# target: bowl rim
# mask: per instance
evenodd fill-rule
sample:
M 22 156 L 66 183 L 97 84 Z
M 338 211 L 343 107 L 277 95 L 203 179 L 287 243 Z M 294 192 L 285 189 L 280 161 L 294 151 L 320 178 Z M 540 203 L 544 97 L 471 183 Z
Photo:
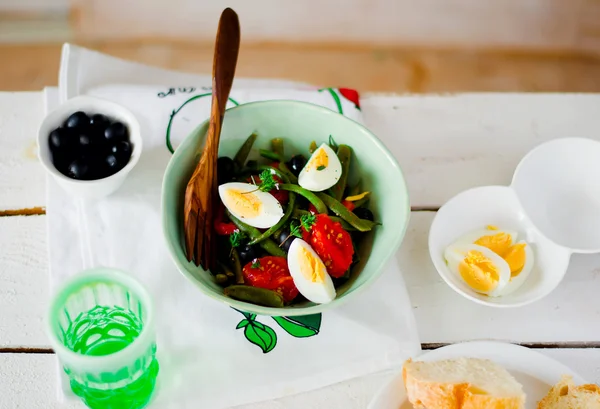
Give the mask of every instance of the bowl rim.
M 139 122 L 136 117 L 130 110 L 119 104 L 107 99 L 83 95 L 71 98 L 46 114 L 38 128 L 37 143 L 37 155 L 44 168 L 54 177 L 62 181 L 75 185 L 89 185 L 115 181 L 130 172 L 139 161 L 143 147 L 143 140 Z M 80 107 L 86 105 L 100 105 L 109 106 L 115 111 L 119 112 L 125 119 L 123 120 L 129 128 L 130 139 L 133 143 L 133 147 L 131 157 L 128 163 L 122 169 L 110 176 L 104 178 L 91 180 L 84 180 L 74 179 L 67 176 L 58 171 L 52 162 L 51 158 L 50 149 L 47 140 L 51 131 L 49 124 L 56 121 L 57 118 L 62 118 L 63 121 Z M 46 152 L 46 154 L 42 154 L 42 150 Z
M 322 106 L 302 101 L 290 100 L 269 100 L 246 103 L 227 109 L 226 112 L 258 107 L 268 107 L 274 105 L 286 105 L 295 106 L 301 109 L 310 109 L 325 115 L 340 115 L 345 121 L 349 121 L 368 135 L 372 143 L 376 146 L 399 173 L 405 198 L 402 230 L 396 233 L 392 242 L 384 249 L 385 253 L 379 266 L 362 285 L 345 294 L 329 303 L 312 305 L 307 307 L 287 307 L 279 308 L 262 306 L 232 299 L 214 292 L 192 276 L 177 256 L 176 252 L 175 243 L 169 240 L 169 224 L 165 216 L 166 200 L 165 192 L 168 176 L 171 172 L 178 157 L 178 148 L 173 154 L 164 173 L 161 195 L 161 210 L 163 234 L 169 253 L 179 272 L 200 289 L 202 293 L 215 300 L 223 303 L 234 309 L 266 316 L 299 316 L 317 314 L 342 305 L 350 299 L 363 292 L 373 284 L 382 274 L 388 262 L 397 251 L 406 234 L 410 220 L 411 211 L 409 193 L 405 176 L 397 160 L 375 134 L 363 125 L 350 118 Z M 181 146 L 201 129 L 208 124 L 210 119 L 206 119 L 184 138 L 180 145 Z

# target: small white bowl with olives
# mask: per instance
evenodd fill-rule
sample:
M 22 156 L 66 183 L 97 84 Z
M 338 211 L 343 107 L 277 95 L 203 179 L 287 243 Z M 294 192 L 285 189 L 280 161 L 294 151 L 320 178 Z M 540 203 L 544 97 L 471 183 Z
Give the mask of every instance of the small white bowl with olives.
M 139 122 L 130 111 L 120 105 L 107 100 L 86 96 L 78 96 L 67 101 L 48 114 L 41 124 L 38 134 L 38 155 L 44 167 L 52 175 L 59 185 L 73 195 L 90 199 L 98 199 L 109 195 L 119 188 L 138 161 L 142 150 L 142 141 Z

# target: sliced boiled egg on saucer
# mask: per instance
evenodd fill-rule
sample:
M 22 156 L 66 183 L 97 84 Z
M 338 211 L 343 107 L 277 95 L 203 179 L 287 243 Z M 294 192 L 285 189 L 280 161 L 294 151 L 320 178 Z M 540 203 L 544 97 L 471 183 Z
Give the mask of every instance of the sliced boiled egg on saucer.
M 501 295 L 506 295 L 512 292 L 522 285 L 533 268 L 534 260 L 534 255 L 531 245 L 522 240 L 517 242 L 518 233 L 516 231 L 501 229 L 493 225 L 489 225 L 484 229 L 478 229 L 465 234 L 455 241 L 453 245 L 464 245 L 473 244 L 482 246 L 487 248 L 504 259 L 509 266 L 511 274 L 509 282 Z
M 444 257 L 450 270 L 461 278 L 470 288 L 479 293 L 494 297 L 500 296 L 511 279 L 511 273 L 509 265 L 503 258 L 488 248 L 480 245 L 472 244 L 455 244 L 447 247 L 444 254 Z
M 508 264 L 511 270 L 511 278 L 505 289 L 503 291 L 503 295 L 508 295 L 520 287 L 525 281 L 527 279 L 533 268 L 534 262 L 534 253 L 530 244 L 522 240 L 521 240 L 510 247 L 503 257 Z
M 315 150 L 298 176 L 298 184 L 305 189 L 315 192 L 319 192 L 328 189 L 336 184 L 342 175 L 342 166 L 340 161 L 336 154 L 328 144 L 324 143 Z
M 287 259 L 289 271 L 298 290 L 307 300 L 320 304 L 328 303 L 335 299 L 336 295 L 336 291 L 332 280 L 328 273 L 325 265 L 321 259 L 308 243 L 299 238 L 295 238 L 289 247 Z
M 232 182 L 223 184 L 218 187 L 219 195 L 224 205 L 231 214 L 243 222 L 253 227 L 266 229 L 273 226 L 282 218 L 284 213 L 281 205 L 277 199 L 269 193 L 259 190 L 257 186 L 249 183 Z

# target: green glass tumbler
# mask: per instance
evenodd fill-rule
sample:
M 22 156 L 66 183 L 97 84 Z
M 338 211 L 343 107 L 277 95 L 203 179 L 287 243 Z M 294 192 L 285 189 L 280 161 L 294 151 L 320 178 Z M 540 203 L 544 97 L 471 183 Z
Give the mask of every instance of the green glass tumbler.
M 70 382 L 70 386 L 75 395 L 79 396 L 87 406 L 93 409 L 139 409 L 147 405 L 152 397 L 159 369 L 156 354 L 153 308 L 149 294 L 139 283 L 124 272 L 108 268 L 95 268 L 76 275 L 59 290 L 52 301 L 48 318 L 48 330 L 51 343 Z

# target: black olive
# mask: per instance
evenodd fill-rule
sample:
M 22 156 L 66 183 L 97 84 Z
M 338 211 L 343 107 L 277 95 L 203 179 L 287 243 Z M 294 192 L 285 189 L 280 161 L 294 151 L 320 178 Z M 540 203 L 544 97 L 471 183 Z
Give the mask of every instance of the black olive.
M 81 133 L 79 136 L 79 145 L 82 150 L 84 150 L 89 149 L 92 144 L 92 138 L 86 133 Z
M 105 161 L 106 166 L 111 169 L 115 169 L 119 166 L 119 162 L 116 156 L 112 154 L 108 154 L 110 155 L 106 156 Z
M 234 163 L 232 159 L 228 157 L 224 156 L 218 158 L 217 163 L 217 176 L 219 185 L 226 183 L 232 180 L 234 176 Z
M 71 152 L 59 151 L 58 150 L 51 153 L 52 157 L 52 161 L 56 169 L 60 172 L 68 176 L 68 168 L 73 160 L 72 155 L 69 153 Z
M 68 167 L 68 176 L 73 177 L 71 178 L 83 180 L 87 179 L 89 171 L 89 167 L 84 158 L 78 158 L 72 162 Z
M 303 155 L 296 155 L 292 157 L 288 163 L 288 165 L 292 173 L 296 176 L 300 175 L 299 174 L 306 164 L 307 160 Z
M 125 141 L 121 141 L 114 145 L 110 147 L 110 152 L 117 158 L 118 158 L 121 163 L 126 164 L 129 160 L 131 156 L 132 150 L 131 144 Z
M 101 114 L 95 114 L 91 117 L 89 122 L 92 128 L 97 129 L 103 131 L 107 128 L 110 123 L 110 122 L 107 117 Z
M 288 229 L 284 229 L 276 238 L 277 244 L 279 244 L 281 249 L 288 253 L 289 249 L 289 248 L 291 244 L 296 237 L 294 236 L 290 236 L 290 232 Z
M 78 111 L 69 116 L 65 122 L 64 126 L 67 128 L 84 128 L 90 125 L 90 119 L 87 114 L 81 111 Z
M 372 212 L 368 209 L 366 208 L 360 207 L 353 210 L 354 214 L 361 219 L 369 220 L 370 221 L 374 221 L 374 217 Z
M 243 266 L 254 259 L 257 258 L 257 252 L 254 246 L 244 245 L 241 246 L 237 248 L 237 249 L 240 259 L 240 261 L 242 265 Z
M 52 151 L 64 150 L 70 143 L 70 133 L 68 129 L 64 128 L 57 128 L 50 133 L 49 138 L 49 146 Z
M 104 132 L 104 136 L 109 142 L 114 143 L 121 141 L 127 141 L 129 136 L 127 127 L 123 123 L 119 122 L 115 122 L 106 128 Z

